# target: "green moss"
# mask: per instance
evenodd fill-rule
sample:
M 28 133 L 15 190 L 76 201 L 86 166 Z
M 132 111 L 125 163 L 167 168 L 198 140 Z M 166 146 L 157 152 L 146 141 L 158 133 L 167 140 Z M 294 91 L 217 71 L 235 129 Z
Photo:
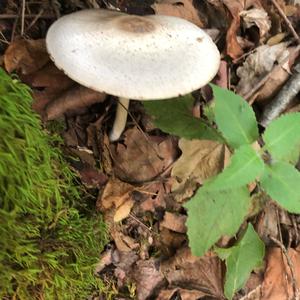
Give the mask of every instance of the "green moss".
M 106 233 L 104 224 L 100 216 L 91 214 L 83 216 L 80 204 L 80 194 L 77 187 L 74 175 L 63 160 L 63 156 L 57 145 L 59 141 L 57 137 L 49 136 L 42 130 L 38 116 L 31 111 L 31 97 L 29 88 L 16 80 L 10 78 L 4 71 L 0 69 L 0 299 L 60 299 L 86 299 L 92 291 L 101 287 L 101 282 L 93 276 L 93 268 L 106 241 Z

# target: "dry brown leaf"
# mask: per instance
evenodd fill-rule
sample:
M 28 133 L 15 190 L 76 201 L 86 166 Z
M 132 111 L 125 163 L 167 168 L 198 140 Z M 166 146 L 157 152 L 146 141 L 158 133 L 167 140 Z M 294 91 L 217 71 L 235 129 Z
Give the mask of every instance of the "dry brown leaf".
M 185 190 L 187 183 L 192 182 L 192 185 L 196 187 L 195 183 L 202 184 L 206 179 L 219 173 L 224 167 L 229 156 L 229 151 L 224 145 L 214 141 L 204 140 L 193 140 L 179 139 L 179 148 L 181 149 L 182 153 L 181 157 L 176 161 L 173 167 L 171 175 L 176 179 L 172 187 L 172 191 L 177 191 Z
M 118 207 L 115 213 L 114 218 L 114 222 L 119 222 L 128 217 L 132 208 L 134 205 L 134 201 L 132 199 L 128 199 Z
M 283 60 L 289 54 L 286 43 L 281 43 L 273 46 L 263 45 L 257 48 L 255 52 L 249 55 L 242 66 L 237 69 L 237 75 L 241 78 L 237 86 L 237 92 L 242 95 L 245 95 L 255 87 L 258 83 L 265 75 L 271 71 L 275 63 Z
M 192 255 L 190 249 L 185 247 L 178 250 L 178 252 L 170 259 L 162 263 L 161 270 L 166 277 L 170 286 L 183 286 L 189 290 L 196 290 L 201 291 L 207 295 L 212 296 L 218 299 L 223 299 L 223 286 L 221 262 L 217 257 L 209 253 L 202 257 L 197 257 Z
M 271 22 L 266 11 L 264 9 L 260 8 L 253 8 L 251 9 L 242 11 L 240 14 L 244 22 L 245 23 L 243 23 L 246 28 L 249 28 L 255 25 L 259 28 L 260 38 L 264 37 L 269 31 L 271 27 Z
M 128 278 L 128 275 L 133 267 L 138 258 L 137 254 L 133 251 L 122 252 L 112 246 L 112 248 L 106 250 L 101 256 L 99 262 L 96 266 L 95 271 L 100 277 L 113 282 L 112 274 L 114 274 L 114 277 L 117 279 L 118 287 L 122 287 L 126 282 Z
M 275 35 L 268 39 L 267 44 L 267 45 L 271 46 L 281 43 L 286 36 L 287 34 L 284 32 L 280 32 L 282 33 L 279 33 Z
M 200 291 L 192 290 L 188 290 L 180 288 L 174 288 L 170 290 L 162 290 L 159 294 L 157 298 L 157 300 L 170 300 L 174 299 L 189 300 L 200 299 L 203 297 L 207 296 L 206 294 Z
M 134 251 L 131 251 L 127 252 L 119 252 L 119 258 L 117 262 L 118 263 L 115 263 L 116 268 L 114 272 L 115 277 L 118 279 L 118 286 L 121 287 L 125 285 L 127 280 L 128 280 L 128 276 L 133 268 L 135 268 L 135 263 L 138 259 L 138 257 Z
M 187 217 L 183 215 L 179 215 L 174 213 L 166 212 L 165 212 L 163 220 L 160 223 L 160 227 L 163 227 L 179 233 L 186 233 L 187 229 L 185 225 L 186 219 Z
M 103 102 L 106 98 L 106 94 L 98 92 L 80 85 L 76 85 L 62 94 L 57 99 L 53 100 L 46 106 L 45 117 L 46 120 L 52 120 L 56 119 L 60 117 L 66 113 L 72 112 L 86 108 L 93 104 Z
M 160 288 L 164 285 L 165 281 L 163 274 L 159 270 L 157 262 L 152 258 L 146 261 L 141 261 L 143 260 L 137 262 L 132 275 L 135 280 L 137 288 L 137 300 L 143 300 L 150 299 L 151 296 Z
M 276 213 L 277 207 L 276 205 L 269 201 L 268 201 L 265 206 L 263 210 L 260 214 L 257 221 L 256 230 L 261 239 L 262 239 L 267 246 L 270 244 L 270 236 L 275 237 L 273 238 L 278 238 L 278 232 L 277 215 Z
M 114 163 L 114 169 L 116 176 L 127 182 L 143 182 L 152 180 L 166 170 L 175 159 L 177 152 L 174 141 L 171 137 L 160 137 L 150 136 L 134 127 L 126 131 L 124 144 L 119 143 L 116 145 L 111 145 L 111 151 Z
M 293 293 L 292 280 L 291 272 L 285 257 L 280 248 L 273 247 L 269 249 L 267 257 L 267 263 L 262 290 L 262 295 L 261 300 L 290 300 L 295 299 Z M 299 290 L 300 286 L 300 249 L 293 249 L 288 249 L 288 254 L 293 265 L 295 278 L 294 279 Z
M 183 245 L 187 238 L 185 234 L 181 234 L 170 230 L 165 228 L 162 228 L 160 232 L 159 236 L 157 236 L 155 240 L 155 244 L 166 257 L 169 257 L 175 253 L 175 251 Z
M 113 263 L 113 255 L 114 249 L 112 248 L 107 248 L 100 256 L 99 261 L 95 267 L 95 274 L 96 274 L 100 273 L 103 269 Z
M 280 68 L 274 67 L 269 74 L 268 80 L 267 81 L 260 90 L 256 93 L 255 98 L 256 101 L 261 102 L 264 104 L 274 97 L 275 96 L 284 84 L 289 77 L 290 76 L 290 72 L 289 70 L 291 65 L 293 65 L 297 56 L 298 55 L 291 55 L 291 54 L 295 48 L 291 46 L 288 50 L 290 54 L 290 55 L 287 66 L 284 65 L 284 66 Z
M 237 34 L 237 32 L 240 27 L 240 12 L 249 8 L 253 6 L 253 7 L 257 8 L 261 8 L 261 3 L 257 0 L 223 0 L 224 5 L 227 7 L 231 14 L 233 19 L 227 31 L 226 38 L 226 51 L 229 56 L 234 59 L 236 59 L 242 55 L 243 54 L 243 50 L 241 46 L 238 41 Z
M 39 88 L 50 89 L 53 91 L 61 92 L 71 87 L 75 82 L 67 76 L 64 72 L 59 70 L 51 61 L 44 66 L 40 69 L 33 73 L 26 75 L 22 75 L 22 80 L 33 88 Z
M 116 227 L 113 227 L 110 232 L 113 239 L 115 243 L 117 249 L 121 252 L 128 252 L 134 250 L 135 250 L 139 247 L 139 243 L 138 243 L 132 238 L 124 234 Z
M 229 10 L 233 18 L 231 23 L 227 31 L 226 38 L 226 51 L 229 56 L 234 59 L 235 59 L 239 57 L 243 54 L 243 52 L 242 48 L 238 42 L 237 37 L 237 33 L 238 29 L 240 26 L 240 16 L 239 14 L 244 8 L 242 1 L 237 0 L 231 1 L 233 0 L 224 0 L 223 2 Z
M 99 170 L 92 166 L 88 164 L 84 164 L 82 169 L 80 170 L 79 171 L 80 177 L 82 181 L 87 187 L 91 188 L 91 187 L 95 188 L 99 188 L 104 185 L 107 181 L 107 176 Z
M 111 179 L 106 185 L 100 199 L 97 200 L 97 208 L 103 211 L 107 210 L 114 207 L 116 208 L 120 206 L 131 198 L 131 194 L 134 189 L 132 185 L 125 183 L 117 179 Z
M 167 190 L 165 184 L 162 182 L 153 182 L 139 188 L 136 195 L 141 203 L 140 207 L 143 213 L 148 211 L 155 212 L 156 209 L 164 209 L 166 206 L 165 199 L 166 193 L 167 195 L 170 191 Z
M 192 0 L 163 0 L 158 3 L 155 3 L 151 6 L 154 10 L 156 14 L 163 15 L 174 16 L 182 18 L 187 20 L 195 24 L 200 27 L 204 27 L 203 23 L 200 18 L 198 14 L 197 10 L 194 6 Z
M 7 49 L 4 55 L 4 63 L 5 67 L 8 72 L 17 71 L 25 75 L 34 73 L 48 63 L 49 59 L 49 56 L 46 50 L 45 41 L 43 38 L 38 40 L 17 40 L 11 43 Z

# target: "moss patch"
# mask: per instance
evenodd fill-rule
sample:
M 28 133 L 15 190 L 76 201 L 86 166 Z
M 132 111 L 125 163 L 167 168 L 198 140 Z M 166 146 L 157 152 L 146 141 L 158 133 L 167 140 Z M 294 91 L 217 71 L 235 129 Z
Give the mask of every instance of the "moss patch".
M 30 91 L 27 86 L 9 77 L 4 71 L 0 69 L 0 299 L 82 299 L 86 299 L 91 292 L 101 286 L 101 282 L 93 276 L 93 268 L 106 241 L 105 226 L 100 216 L 85 213 L 83 217 L 80 195 L 75 183 L 75 177 L 64 161 L 62 154 L 57 146 L 58 138 L 48 135 L 42 130 L 38 116 L 32 112 Z

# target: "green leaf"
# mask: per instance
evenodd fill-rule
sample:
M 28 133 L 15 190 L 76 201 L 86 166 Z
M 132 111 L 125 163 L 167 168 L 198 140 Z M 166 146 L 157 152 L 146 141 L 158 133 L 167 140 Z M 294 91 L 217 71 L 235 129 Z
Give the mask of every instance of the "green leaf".
M 192 111 L 194 101 L 193 97 L 189 93 L 189 95 L 167 100 L 144 101 L 143 104 L 148 114 L 154 117 L 153 121 L 155 125 L 163 131 L 181 137 L 188 139 L 203 139 L 214 140 L 223 142 L 221 135 L 214 129 L 201 120 L 194 117 L 193 118 Z
M 300 113 L 292 113 L 284 115 L 273 121 L 270 124 L 266 129 L 263 135 L 263 138 L 265 142 L 265 147 L 270 153 L 273 159 L 278 160 L 283 160 L 289 162 L 296 163 L 299 157 L 300 151 Z
M 277 162 L 270 166 L 267 166 L 263 175 L 260 181 L 262 187 L 268 194 L 274 200 L 280 204 L 285 209 L 292 213 L 300 213 L 300 173 L 291 165 L 285 162 Z
M 226 189 L 239 187 L 244 186 L 249 183 L 255 180 L 256 177 L 263 173 L 264 167 L 265 164 L 257 152 L 249 145 L 243 145 L 235 151 L 231 159 L 231 161 L 228 167 L 226 167 L 224 171 L 208 181 L 204 186 L 209 189 Z
M 200 188 L 195 195 L 185 206 L 188 210 L 188 216 L 187 223 L 189 244 L 194 255 L 201 256 L 223 235 L 233 236 L 239 228 L 247 213 L 250 202 L 249 192 L 246 187 L 237 188 L 237 189 L 217 191 L 211 191 L 204 188 Z
M 225 257 L 226 261 L 226 276 L 225 280 L 224 293 L 227 299 L 232 299 L 235 293 L 236 292 L 243 287 L 249 277 L 252 270 L 262 264 L 265 252 L 264 245 L 253 228 L 251 224 L 249 224 L 247 230 L 244 235 L 242 239 L 234 246 L 228 249 L 220 249 L 216 251 L 221 259 Z M 226 250 L 225 252 L 222 250 Z
M 226 139 L 229 145 L 235 148 L 245 144 L 250 144 L 254 142 L 259 137 L 257 124 L 254 112 L 248 103 L 240 96 L 230 91 L 211 84 L 213 91 L 215 99 L 215 118 L 218 128 Z

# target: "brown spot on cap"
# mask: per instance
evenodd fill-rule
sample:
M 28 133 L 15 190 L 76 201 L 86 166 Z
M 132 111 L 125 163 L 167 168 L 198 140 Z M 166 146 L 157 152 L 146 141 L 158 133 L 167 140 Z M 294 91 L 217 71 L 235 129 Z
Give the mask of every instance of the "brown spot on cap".
M 151 32 L 155 30 L 155 26 L 153 22 L 148 19 L 142 17 L 134 16 L 127 16 L 125 17 L 120 19 L 118 24 L 121 30 L 134 33 L 147 33 Z

